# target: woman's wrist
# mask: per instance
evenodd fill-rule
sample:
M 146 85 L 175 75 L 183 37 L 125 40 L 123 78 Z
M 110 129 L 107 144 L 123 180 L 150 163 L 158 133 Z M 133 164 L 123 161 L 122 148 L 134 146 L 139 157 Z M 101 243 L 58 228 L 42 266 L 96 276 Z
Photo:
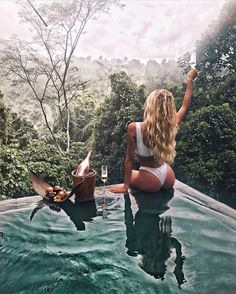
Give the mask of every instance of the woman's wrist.
M 193 79 L 191 78 L 187 78 L 187 83 L 191 83 L 192 84 L 193 83 Z

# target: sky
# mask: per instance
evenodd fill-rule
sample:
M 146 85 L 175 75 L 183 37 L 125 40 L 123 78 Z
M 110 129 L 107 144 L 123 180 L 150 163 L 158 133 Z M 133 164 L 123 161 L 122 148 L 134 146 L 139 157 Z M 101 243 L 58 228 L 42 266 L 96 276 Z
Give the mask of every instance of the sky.
M 213 20 L 217 18 L 222 7 L 227 0 L 177 0 L 173 1 L 167 0 L 122 0 L 125 5 L 123 9 L 118 8 L 112 9 L 111 15 L 102 15 L 95 21 L 89 23 L 86 28 L 86 32 L 80 40 L 76 54 L 83 57 L 88 56 L 95 58 L 102 56 L 109 59 L 115 58 L 142 59 L 140 60 L 171 58 L 177 58 L 185 53 L 194 49 L 195 43 Z M 1 38 L 9 38 L 13 33 L 23 39 L 29 37 L 28 28 L 24 25 L 20 23 L 17 13 L 19 6 L 14 0 L 0 0 L 0 34 Z M 32 1 L 37 9 L 37 1 Z

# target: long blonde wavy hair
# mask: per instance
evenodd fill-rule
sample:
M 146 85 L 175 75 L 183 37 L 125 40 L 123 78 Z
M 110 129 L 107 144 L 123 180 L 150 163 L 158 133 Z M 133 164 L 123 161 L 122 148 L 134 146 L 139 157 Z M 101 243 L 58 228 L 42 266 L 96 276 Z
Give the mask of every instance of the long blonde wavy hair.
M 174 98 L 170 92 L 164 89 L 154 91 L 150 94 L 146 100 L 144 107 L 144 123 L 146 127 L 148 135 L 148 139 L 147 143 L 149 147 L 152 151 L 154 155 L 157 160 L 163 160 L 171 164 L 173 163 L 176 154 L 175 147 L 176 145 L 175 138 L 178 128 L 176 121 L 176 107 L 175 103 Z

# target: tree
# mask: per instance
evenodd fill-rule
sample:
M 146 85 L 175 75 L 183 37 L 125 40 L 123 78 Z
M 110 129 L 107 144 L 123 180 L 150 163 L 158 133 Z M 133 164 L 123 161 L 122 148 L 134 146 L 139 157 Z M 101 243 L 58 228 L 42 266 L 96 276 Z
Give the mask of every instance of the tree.
M 3 101 L 3 94 L 0 90 L 0 145 L 3 144 L 5 144 L 7 140 L 7 110 L 4 102 Z
M 187 74 L 190 69 L 191 69 L 190 62 L 191 55 L 190 52 L 188 52 L 183 55 L 179 57 L 177 62 L 179 67 L 183 70 L 184 74 Z
M 91 92 L 87 90 L 78 91 L 77 95 L 71 103 L 70 108 L 71 112 L 70 129 L 70 135 L 72 142 L 84 142 L 91 137 L 94 123 L 95 111 L 98 104 L 98 101 Z M 56 122 L 55 120 L 54 126 L 54 130 L 56 133 L 61 130 L 58 124 L 60 121 L 60 116 Z
M 144 83 L 146 87 L 148 92 L 154 91 L 156 89 L 173 87 L 175 85 L 180 85 L 183 81 L 183 75 L 181 71 L 178 67 L 176 61 L 172 60 L 167 61 L 164 59 L 159 63 L 158 63 L 154 60 L 148 60 L 148 61 L 145 67 Z
M 83 86 L 86 81 L 81 81 L 77 67 L 73 66 L 73 56 L 79 40 L 84 31 L 87 23 L 96 15 L 100 13 L 108 13 L 112 4 L 118 4 L 119 0 L 70 0 L 72 1 L 55 2 L 48 4 L 43 4 L 38 7 L 39 14 L 43 16 L 44 22 L 40 18 L 36 16 L 34 11 L 28 2 L 20 2 L 22 9 L 19 15 L 23 21 L 29 24 L 33 32 L 33 42 L 28 42 L 13 38 L 8 41 L 3 42 L 4 48 L 1 52 L 1 67 L 4 75 L 16 86 L 27 85 L 33 97 L 37 100 L 43 114 L 46 126 L 58 150 L 61 151 L 61 147 L 58 142 L 47 114 L 46 106 L 50 106 L 54 112 L 56 111 L 60 118 L 60 130 L 66 134 L 66 151 L 69 152 L 70 148 L 70 123 L 71 115 L 69 105 L 76 95 L 78 90 Z
M 78 163 L 82 161 L 87 151 L 87 147 L 85 143 L 82 142 L 72 143 L 71 146 L 70 154 L 61 154 L 55 146 L 38 139 L 38 135 L 32 124 L 21 118 L 9 108 L 5 106 L 1 98 L 0 99 L 0 184 L 1 188 L 0 195 L 0 199 L 11 197 L 15 198 L 27 196 L 35 194 L 33 190 L 28 171 L 30 169 L 43 177 L 50 185 L 61 185 L 68 189 L 71 189 L 71 176 L 69 171 L 75 169 Z
M 236 9 L 236 1 L 227 1 L 223 7 L 219 17 L 216 21 L 211 24 L 204 34 L 201 39 L 197 42 L 196 47 L 198 54 L 198 68 L 201 74 L 199 75 L 198 82 L 204 84 L 204 90 L 209 89 L 213 87 L 217 87 L 218 83 L 230 76 L 236 72 L 236 62 L 235 53 L 236 33 L 235 21 Z
M 0 193 L 3 198 L 7 196 L 13 196 L 18 197 L 25 196 L 25 192 L 33 189 L 29 185 L 27 181 L 28 176 L 27 171 L 26 165 L 24 162 L 23 164 L 24 158 L 22 155 L 32 141 L 32 140 L 37 139 L 37 133 L 34 129 L 31 123 L 28 122 L 24 119 L 20 119 L 18 115 L 14 113 L 8 108 L 5 105 L 2 100 L 2 95 L 0 91 L 0 93 L 0 153 L 0 181 L 1 191 Z
M 125 72 L 119 72 L 121 73 L 114 74 L 110 76 L 111 86 L 111 93 L 104 101 L 98 109 L 96 115 L 96 120 L 93 135 L 93 145 L 94 155 L 93 159 L 95 167 L 100 168 L 101 164 L 107 164 L 109 168 L 109 177 L 110 183 L 121 182 L 123 179 L 123 163 L 126 148 L 127 138 L 127 127 L 129 122 L 133 121 L 142 120 L 143 113 L 143 103 L 145 99 L 145 90 L 143 86 L 137 87 L 137 85 L 131 81 Z
M 194 83 L 194 89 L 189 113 L 179 130 L 177 141 L 177 154 L 174 167 L 178 178 L 210 194 L 214 197 L 218 197 L 225 202 L 235 207 L 236 173 L 236 147 L 234 139 L 236 135 L 235 121 L 236 101 L 236 90 L 235 86 L 236 76 L 235 48 L 236 36 L 235 22 L 236 8 L 236 1 L 228 1 L 223 7 L 218 20 L 212 23 L 196 44 L 198 77 Z M 186 53 L 183 57 L 179 59 L 179 65 L 185 70 L 189 70 L 189 62 L 190 54 Z M 174 89 L 175 94 L 184 94 L 183 89 Z
M 23 149 L 28 145 L 31 140 L 31 139 L 35 139 L 38 138 L 37 132 L 36 132 L 31 123 L 24 119 L 21 119 L 17 114 L 13 112 L 7 107 L 3 101 L 2 96 L 3 98 L 3 95 L 0 91 L 0 146 L 3 145 L 8 145 Z
M 223 192 L 225 196 L 228 193 L 235 194 L 236 162 L 236 156 L 235 152 L 236 148 L 235 140 L 236 132 L 235 126 L 236 122 L 235 112 L 230 107 L 228 103 L 218 106 L 213 106 L 203 107 L 189 115 L 188 120 L 184 121 L 179 131 L 177 143 L 177 154 L 175 162 L 175 169 L 177 176 L 182 178 L 185 181 L 196 186 L 198 183 L 207 190 L 212 192 Z

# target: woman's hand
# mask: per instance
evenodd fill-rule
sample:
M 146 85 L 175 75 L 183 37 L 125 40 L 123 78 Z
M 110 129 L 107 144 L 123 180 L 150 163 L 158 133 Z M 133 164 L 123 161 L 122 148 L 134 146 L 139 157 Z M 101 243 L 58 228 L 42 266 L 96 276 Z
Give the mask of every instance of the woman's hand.
M 192 69 L 188 72 L 187 76 L 187 80 L 193 81 L 193 80 L 197 77 L 198 73 L 196 69 Z
M 120 185 L 116 185 L 109 188 L 109 191 L 113 193 L 124 193 L 128 191 L 128 186 L 124 184 L 118 184 Z

